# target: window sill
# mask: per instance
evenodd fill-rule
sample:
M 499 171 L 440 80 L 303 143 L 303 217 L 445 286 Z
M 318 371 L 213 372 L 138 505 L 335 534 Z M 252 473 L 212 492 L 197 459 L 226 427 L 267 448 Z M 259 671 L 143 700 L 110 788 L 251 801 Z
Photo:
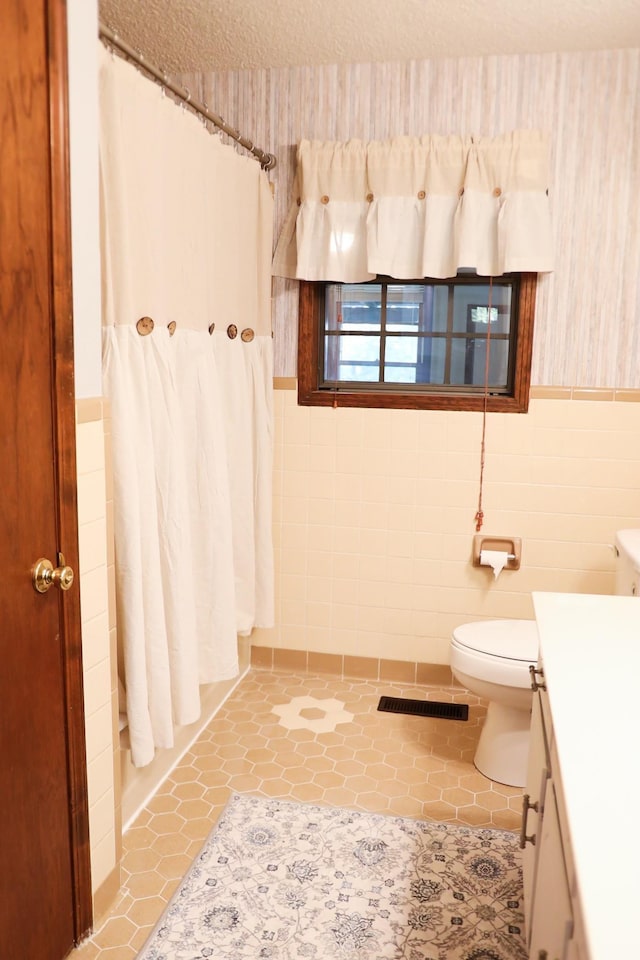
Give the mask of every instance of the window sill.
M 485 399 L 483 395 L 450 394 L 446 395 L 440 394 L 380 392 L 315 390 L 306 388 L 299 380 L 298 387 L 298 404 L 302 406 L 347 407 L 425 410 L 449 410 L 482 412 L 485 408 Z M 512 413 L 528 413 L 528 392 L 521 398 L 503 395 L 489 395 L 486 405 L 487 412 Z

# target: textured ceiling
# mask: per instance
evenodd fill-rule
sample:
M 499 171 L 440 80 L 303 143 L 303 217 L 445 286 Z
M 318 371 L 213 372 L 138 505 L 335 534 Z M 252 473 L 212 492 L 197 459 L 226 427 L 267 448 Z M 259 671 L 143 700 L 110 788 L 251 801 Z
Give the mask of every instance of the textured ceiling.
M 640 47 L 640 0 L 100 0 L 100 20 L 167 73 L 287 66 L 390 61 L 515 53 Z

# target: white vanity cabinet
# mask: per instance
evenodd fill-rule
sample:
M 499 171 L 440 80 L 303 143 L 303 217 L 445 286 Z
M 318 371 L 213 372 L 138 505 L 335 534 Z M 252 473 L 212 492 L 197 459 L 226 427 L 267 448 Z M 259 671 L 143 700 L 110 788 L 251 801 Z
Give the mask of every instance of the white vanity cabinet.
M 563 803 L 558 765 L 554 753 L 553 729 L 547 693 L 543 681 L 543 671 L 540 667 L 532 676 L 534 688 L 530 750 L 526 790 L 523 800 L 523 815 L 521 833 L 525 899 L 525 922 L 530 960 L 589 960 L 579 949 L 576 933 L 577 904 L 570 880 L 573 874 L 569 841 L 563 830 L 566 819 L 562 810 Z
M 636 902 L 640 891 L 638 880 L 640 848 L 636 798 L 640 772 L 637 742 L 640 677 L 640 598 L 629 596 L 548 593 L 534 592 L 533 597 L 546 690 L 536 691 L 533 718 L 531 760 L 527 792 L 539 810 L 527 810 L 526 836 L 536 835 L 536 843 L 525 843 L 525 911 L 530 960 L 631 960 L 640 956 Z

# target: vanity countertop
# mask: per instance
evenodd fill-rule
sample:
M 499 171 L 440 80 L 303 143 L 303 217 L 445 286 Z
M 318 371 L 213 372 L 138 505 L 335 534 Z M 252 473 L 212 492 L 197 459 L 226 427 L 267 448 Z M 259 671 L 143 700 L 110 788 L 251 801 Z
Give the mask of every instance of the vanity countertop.
M 640 926 L 638 920 L 640 888 L 640 816 L 638 810 L 640 774 L 640 598 L 576 594 L 534 593 L 533 597 L 568 822 L 590 960 L 608 960 L 640 956 Z

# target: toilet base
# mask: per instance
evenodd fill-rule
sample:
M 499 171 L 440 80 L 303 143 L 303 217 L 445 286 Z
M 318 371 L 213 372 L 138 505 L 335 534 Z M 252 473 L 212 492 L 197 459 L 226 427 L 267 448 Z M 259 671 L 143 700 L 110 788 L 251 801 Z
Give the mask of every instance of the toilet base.
M 492 701 L 489 705 L 485 722 L 483 726 L 474 759 L 475 766 L 486 777 L 497 782 L 516 787 L 525 787 L 526 781 L 529 747 L 531 712 L 517 709 Z

